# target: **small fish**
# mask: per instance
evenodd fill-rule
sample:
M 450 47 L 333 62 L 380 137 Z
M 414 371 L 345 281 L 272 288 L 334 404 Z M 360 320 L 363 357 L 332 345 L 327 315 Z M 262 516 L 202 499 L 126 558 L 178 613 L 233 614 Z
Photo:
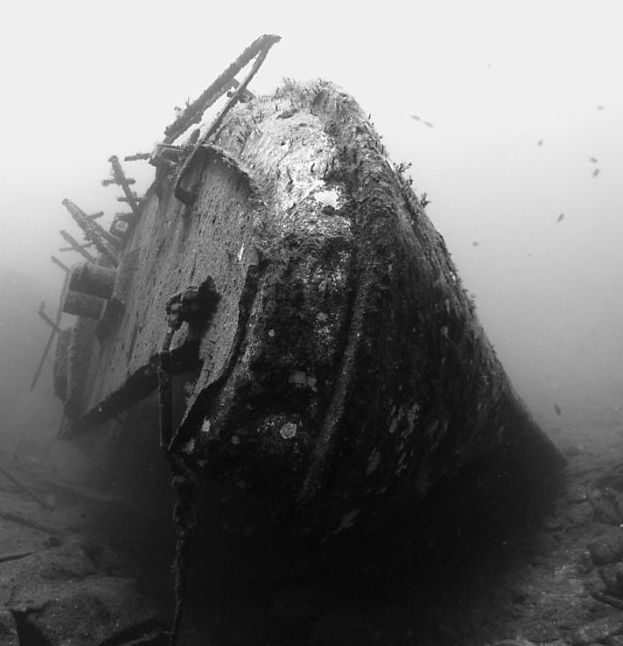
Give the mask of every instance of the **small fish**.
M 605 106 L 601 104 L 597 106 L 597 110 L 602 110 L 606 107 Z
M 471 246 L 478 247 L 480 243 L 477 241 L 473 241 Z
M 434 126 L 434 124 L 428 121 L 423 121 L 424 125 L 430 128 L 433 128 Z
M 417 115 L 411 115 L 411 118 L 415 120 L 416 121 L 421 121 L 421 118 Z
M 554 408 L 557 415 L 560 416 L 561 414 L 561 408 L 556 404 L 554 404 Z
M 598 160 L 594 157 L 589 157 L 589 161 L 592 163 L 598 163 Z
M 600 170 L 599 168 L 595 168 L 592 174 L 594 176 L 592 177 L 596 177 L 600 174 Z
M 539 139 L 537 142 L 537 146 L 542 146 L 543 142 L 543 139 Z
M 565 214 L 563 213 L 561 213 L 558 217 L 556 221 L 558 223 L 559 223 L 565 218 Z

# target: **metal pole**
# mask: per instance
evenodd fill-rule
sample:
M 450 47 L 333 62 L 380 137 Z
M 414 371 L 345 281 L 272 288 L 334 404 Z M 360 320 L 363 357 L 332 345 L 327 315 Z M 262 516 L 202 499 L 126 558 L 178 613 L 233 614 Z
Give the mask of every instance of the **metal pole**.
M 57 258 L 56 257 L 52 255 L 51 260 L 65 272 L 68 273 L 71 271 L 70 268 Z
M 47 316 L 44 311 L 44 303 L 41 303 L 40 307 L 38 311 L 39 316 L 51 327 L 53 331 L 60 334 L 61 330 L 59 326 Z
M 30 387 L 31 392 L 35 388 L 41 373 L 54 339 L 57 333 L 56 330 L 52 330 L 45 347 L 39 364 Z M 57 327 L 60 327 L 60 322 L 62 315 L 62 304 L 63 296 L 67 288 L 69 280 L 69 273 L 65 273 L 65 275 L 58 307 L 55 322 Z
M 261 52 L 267 52 L 272 45 L 280 41 L 280 37 L 276 35 L 263 35 L 253 42 L 197 99 L 188 105 L 182 114 L 169 126 L 165 130 L 165 136 L 164 143 L 170 143 L 192 125 L 200 122 L 204 112 L 221 96 L 231 88 L 236 86 L 236 82 L 233 77 Z

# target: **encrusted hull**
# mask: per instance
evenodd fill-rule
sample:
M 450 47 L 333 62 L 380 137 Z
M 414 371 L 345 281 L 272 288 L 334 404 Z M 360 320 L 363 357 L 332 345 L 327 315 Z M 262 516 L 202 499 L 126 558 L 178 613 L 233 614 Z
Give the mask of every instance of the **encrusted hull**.
M 483 332 L 443 242 L 402 173 L 389 162 L 379 138 L 353 99 L 326 82 L 302 87 L 288 83 L 274 95 L 236 105 L 207 144 L 182 150 L 176 165 L 160 173 L 126 239 L 114 289 L 96 327 L 93 351 L 82 359 L 81 393 L 71 389 L 71 374 L 80 368 L 70 355 L 67 399 L 75 433 L 88 431 L 133 405 L 157 387 L 157 357 L 167 326 L 164 306 L 171 296 L 191 286 L 213 285 L 218 296 L 217 308 L 204 320 L 181 329 L 174 338 L 171 368 L 186 389 L 172 446 L 195 471 L 262 499 L 271 519 L 303 533 L 326 536 L 371 525 L 400 510 L 415 509 L 436 486 L 453 482 L 457 489 L 494 487 L 516 478 L 539 481 L 555 473 L 564 462 L 515 394 Z

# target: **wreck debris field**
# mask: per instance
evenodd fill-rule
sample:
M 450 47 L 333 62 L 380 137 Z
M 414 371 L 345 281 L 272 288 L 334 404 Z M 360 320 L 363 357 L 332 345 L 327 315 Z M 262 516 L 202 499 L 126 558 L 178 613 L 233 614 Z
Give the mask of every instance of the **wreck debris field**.
M 596 9 L 559 2 L 419 4 L 407 10 L 396 2 L 357 11 L 324 2 L 300 8 L 303 20 L 271 4 L 203 8 L 182 0 L 175 14 L 157 2 L 83 9 L 61 0 L 55 7 L 10 8 L 0 50 L 10 65 L 4 78 L 3 234 L 0 241 L 0 643 L 9 646 L 366 646 L 615 646 L 623 643 L 623 352 L 622 157 L 623 101 L 617 63 L 623 56 L 615 3 L 606 0 Z

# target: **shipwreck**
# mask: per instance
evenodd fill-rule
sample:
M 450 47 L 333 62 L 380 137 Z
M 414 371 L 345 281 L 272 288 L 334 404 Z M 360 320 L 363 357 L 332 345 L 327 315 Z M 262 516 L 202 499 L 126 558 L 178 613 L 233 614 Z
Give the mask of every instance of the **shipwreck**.
M 60 309 L 73 316 L 71 328 L 52 330 L 58 334 L 54 379 L 56 393 L 64 402 L 63 438 L 104 434 L 114 427 L 118 443 L 128 442 L 137 426 L 137 411 L 149 410 L 160 420 L 142 437 L 153 446 L 160 444 L 178 478 L 210 480 L 257 504 L 256 524 L 321 538 L 369 530 L 400 514 L 415 518 L 428 497 L 440 490 L 452 490 L 461 502 L 483 490 L 550 481 L 565 462 L 515 393 L 483 330 L 441 236 L 433 227 L 403 168 L 393 165 L 369 120 L 352 97 L 325 80 L 304 84 L 287 81 L 270 96 L 254 96 L 247 87 L 278 37 L 265 35 L 253 43 L 168 129 L 153 153 L 128 157 L 127 161 L 146 159 L 157 168 L 155 180 L 144 196 L 136 195 L 118 157 L 111 157 L 112 176 L 104 181 L 122 189 L 128 212 L 116 216 L 109 229 L 68 199 L 63 203 L 87 239 L 85 244 L 62 232 L 85 262 L 67 268 Z M 220 98 L 225 104 L 210 122 L 204 122 L 204 112 Z M 247 66 L 252 68 L 241 82 L 235 79 Z

